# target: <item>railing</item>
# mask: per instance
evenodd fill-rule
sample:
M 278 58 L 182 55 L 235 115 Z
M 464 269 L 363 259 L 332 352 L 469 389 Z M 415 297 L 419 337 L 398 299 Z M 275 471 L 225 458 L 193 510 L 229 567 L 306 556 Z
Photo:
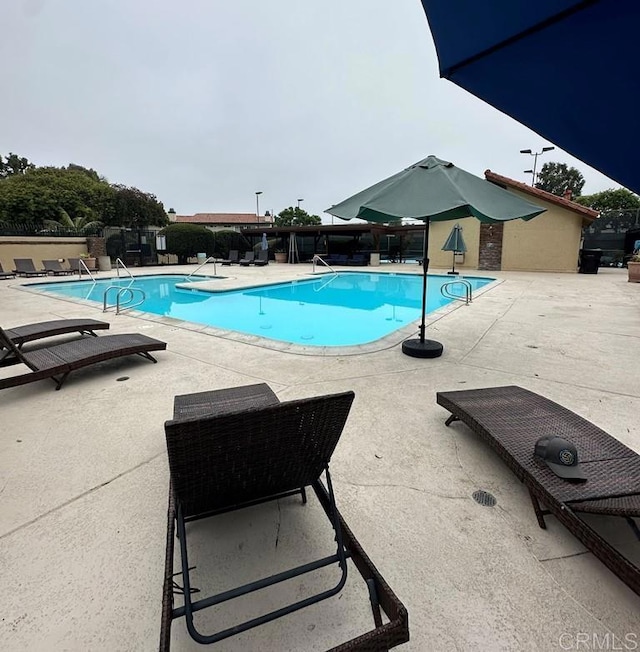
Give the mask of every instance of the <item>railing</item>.
M 313 264 L 313 273 L 317 272 L 316 271 L 316 263 L 319 262 L 321 263 L 334 273 L 336 273 L 336 272 L 320 255 L 316 254 L 315 253 L 312 260 Z
M 118 278 L 120 277 L 120 269 L 123 269 L 129 276 L 132 280 L 134 278 L 133 276 L 124 263 L 121 258 L 117 258 L 116 261 L 116 270 Z
M 214 266 L 214 275 L 217 275 L 216 264 L 216 259 L 213 257 L 208 257 L 205 261 L 198 266 L 192 273 L 188 275 L 186 279 L 187 281 L 191 281 L 191 277 L 197 273 L 200 269 L 210 262 L 213 262 Z
M 467 306 L 472 300 L 472 286 L 470 282 L 464 279 L 456 279 L 443 284 L 441 288 L 441 293 L 444 297 L 465 302 Z M 465 292 L 465 296 L 463 297 L 452 292 L 453 287 L 458 284 L 463 285 Z
M 126 287 L 115 286 L 111 285 L 105 291 L 103 297 L 103 312 L 107 312 L 109 308 L 114 307 L 116 308 L 116 316 L 125 310 L 131 309 L 140 305 L 146 300 L 146 294 L 142 289 L 130 286 Z M 108 305 L 108 292 L 113 289 L 117 289 L 118 291 L 115 304 Z M 136 292 L 141 293 L 141 299 L 137 302 L 133 304 L 134 297 Z M 129 292 L 129 299 L 123 303 L 121 299 Z
M 78 258 L 78 269 L 79 277 L 81 280 L 82 272 L 83 267 L 84 269 L 94 283 L 95 285 L 96 281 L 96 280 L 82 258 Z

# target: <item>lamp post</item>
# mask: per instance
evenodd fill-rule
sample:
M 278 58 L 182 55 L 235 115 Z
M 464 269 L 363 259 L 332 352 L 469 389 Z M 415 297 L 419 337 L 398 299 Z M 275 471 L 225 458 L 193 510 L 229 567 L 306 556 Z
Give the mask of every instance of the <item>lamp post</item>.
M 297 201 L 297 208 L 300 209 L 300 203 L 305 200 L 302 198 L 298 198 Z
M 535 183 L 537 164 L 537 157 L 542 154 L 548 151 L 554 150 L 556 148 L 553 146 L 549 146 L 547 147 L 543 147 L 540 152 L 534 152 L 530 149 L 526 149 L 520 150 L 520 153 L 527 154 L 534 156 L 534 165 L 532 170 L 525 170 L 524 173 L 528 174 L 532 174 L 532 181 L 531 185 L 534 187 Z
M 256 198 L 256 214 L 258 224 L 259 222 L 259 218 L 260 214 L 259 209 L 259 197 L 262 193 L 262 191 L 257 191 L 255 192 Z

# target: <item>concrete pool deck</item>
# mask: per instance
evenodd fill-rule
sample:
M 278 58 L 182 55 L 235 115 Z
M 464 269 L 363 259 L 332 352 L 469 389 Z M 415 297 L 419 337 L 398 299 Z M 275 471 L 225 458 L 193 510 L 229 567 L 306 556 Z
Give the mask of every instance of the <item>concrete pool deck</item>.
M 73 373 L 59 393 L 48 381 L 0 391 L 0 560 L 5 588 L 0 599 L 0 648 L 10 650 L 154 650 L 158 645 L 165 542 L 168 474 L 163 422 L 171 417 L 174 395 L 267 381 L 282 400 L 354 389 L 357 398 L 331 464 L 338 507 L 374 563 L 408 609 L 411 641 L 400 650 L 596 649 L 594 641 L 607 641 L 609 650 L 640 643 L 640 599 L 550 517 L 547 530 L 539 530 L 526 490 L 502 462 L 463 425 L 445 427 L 446 412 L 435 403 L 436 391 L 514 384 L 536 391 L 579 413 L 640 453 L 640 387 L 635 379 L 640 349 L 640 285 L 627 283 L 627 270 L 604 268 L 596 275 L 537 273 L 491 273 L 502 281 L 468 306 L 450 312 L 429 325 L 429 336 L 444 343 L 444 356 L 433 361 L 403 357 L 399 345 L 356 355 L 303 355 L 228 338 L 168 321 L 106 313 L 112 332 L 140 332 L 168 342 L 155 366 L 141 359 L 122 359 Z M 225 585 L 241 575 L 241 582 L 280 570 L 282 562 L 300 563 L 325 531 L 320 509 L 312 500 L 304 509 L 292 498 L 224 517 L 209 533 L 216 541 L 210 560 L 191 560 Z M 371 627 L 364 588 L 353 571 L 343 599 L 334 599 L 209 648 L 213 650 L 323 650 Z M 9 327 L 29 322 L 68 317 L 104 318 L 99 309 L 20 289 L 27 280 L 0 281 L 0 326 Z M 270 264 L 263 268 L 217 268 L 243 284 L 283 280 L 309 272 L 307 267 Z M 593 522 L 638 560 L 640 544 L 624 520 L 594 518 Z M 205 649 L 189 640 L 182 619 L 174 621 L 172 650 Z M 494 508 L 479 506 L 470 495 L 479 488 L 491 492 L 498 501 Z M 140 273 L 194 271 L 191 267 L 143 268 Z M 379 271 L 420 271 L 416 265 L 387 265 Z M 280 589 L 261 599 L 269 605 Z

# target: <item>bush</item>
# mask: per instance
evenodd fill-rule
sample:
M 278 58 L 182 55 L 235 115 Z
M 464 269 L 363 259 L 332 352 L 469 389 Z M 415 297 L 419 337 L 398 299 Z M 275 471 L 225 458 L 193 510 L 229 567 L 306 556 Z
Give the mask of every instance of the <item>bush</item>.
M 167 253 L 177 255 L 179 264 L 186 264 L 189 257 L 194 257 L 199 253 L 203 252 L 210 256 L 214 254 L 215 240 L 213 233 L 205 227 L 197 225 L 183 223 L 185 224 L 173 224 L 168 226 L 159 233 L 166 236 L 166 249 Z
M 106 252 L 109 257 L 113 260 L 117 258 L 124 259 L 126 249 L 125 246 L 122 235 L 118 233 L 119 234 L 113 234 L 108 237 L 106 241 Z
M 246 238 L 239 232 L 231 230 L 220 230 L 213 232 L 215 242 L 213 255 L 218 258 L 228 258 L 230 250 L 236 250 L 241 253 L 251 249 L 250 244 Z

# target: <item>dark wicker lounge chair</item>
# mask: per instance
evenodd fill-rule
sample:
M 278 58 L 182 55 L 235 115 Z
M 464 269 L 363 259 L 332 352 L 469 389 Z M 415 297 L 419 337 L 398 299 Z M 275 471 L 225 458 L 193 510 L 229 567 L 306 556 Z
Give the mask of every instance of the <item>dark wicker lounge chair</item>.
M 230 266 L 231 264 L 240 262 L 239 261 L 239 252 L 236 250 L 230 250 L 228 259 L 224 259 L 220 261 L 222 265 Z
M 256 259 L 255 257 L 254 264 L 256 266 L 264 266 L 268 264 L 268 250 L 260 250 Z
M 43 260 L 43 271 L 48 274 L 59 275 L 66 275 L 73 274 L 75 270 L 68 268 L 63 268 L 58 260 L 54 259 L 55 260 Z
M 15 277 L 15 274 L 12 272 L 5 272 L 3 269 L 1 263 L 0 266 L 0 280 L 10 279 Z
M 68 258 L 67 261 L 72 272 L 75 273 L 80 273 L 80 258 Z
M 155 358 L 148 352 L 166 349 L 166 343 L 154 339 L 141 334 L 124 334 L 80 339 L 26 352 L 22 352 L 0 327 L 0 347 L 9 349 L 18 361 L 26 365 L 32 372 L 0 379 L 0 389 L 13 387 L 45 379 L 52 379 L 56 385 L 56 390 L 60 389 L 70 372 L 101 362 L 130 355 L 139 355 L 155 363 Z
M 572 532 L 583 544 L 636 593 L 640 594 L 640 568 L 605 541 L 579 514 L 586 513 L 621 516 L 629 519 L 640 516 L 640 456 L 593 424 L 567 409 L 537 394 L 516 386 L 437 393 L 437 402 L 451 413 L 445 424 L 461 420 L 486 441 L 528 488 L 539 525 L 545 529 L 544 515 L 552 514 Z M 557 476 L 533 454 L 535 442 L 543 436 L 559 436 L 574 443 L 577 447 L 580 465 L 588 478 L 586 482 L 573 483 Z
M 249 251 L 245 253 L 243 258 L 238 261 L 241 266 L 248 266 L 254 263 L 254 259 L 255 255 L 253 251 Z
M 40 270 L 36 270 L 32 259 L 14 259 L 15 269 L 13 270 L 16 275 L 21 276 L 27 277 L 40 276 L 45 276 L 47 272 Z
M 110 323 L 91 319 L 64 319 L 28 324 L 4 330 L 5 336 L 9 338 L 18 349 L 22 349 L 25 343 L 53 336 L 77 332 L 81 334 L 96 336 L 95 330 L 109 329 Z M 14 355 L 10 355 L 12 351 L 0 342 L 0 367 L 20 362 Z
M 281 403 L 266 384 L 175 397 L 174 419 L 165 423 L 165 429 L 171 478 L 160 647 L 162 652 L 170 649 L 172 619 L 184 616 L 189 634 L 199 643 L 214 643 L 336 595 L 346 582 L 347 559 L 351 559 L 368 586 L 375 628 L 333 649 L 344 651 L 386 650 L 409 640 L 407 612 L 366 555 L 337 511 L 328 467 L 329 461 L 347 419 L 354 394 L 350 392 Z M 333 555 L 210 597 L 194 600 L 190 564 L 187 553 L 189 522 L 299 493 L 306 504 L 306 487 L 311 485 L 333 528 L 338 551 Z M 337 585 L 322 592 L 261 616 L 208 635 L 201 634 L 193 624 L 195 612 L 318 569 L 336 565 Z M 174 547 L 176 525 L 180 550 L 180 572 L 174 572 Z M 182 606 L 174 606 L 175 595 L 181 596 Z M 390 620 L 382 624 L 381 608 Z M 325 471 L 326 485 L 320 479 Z

